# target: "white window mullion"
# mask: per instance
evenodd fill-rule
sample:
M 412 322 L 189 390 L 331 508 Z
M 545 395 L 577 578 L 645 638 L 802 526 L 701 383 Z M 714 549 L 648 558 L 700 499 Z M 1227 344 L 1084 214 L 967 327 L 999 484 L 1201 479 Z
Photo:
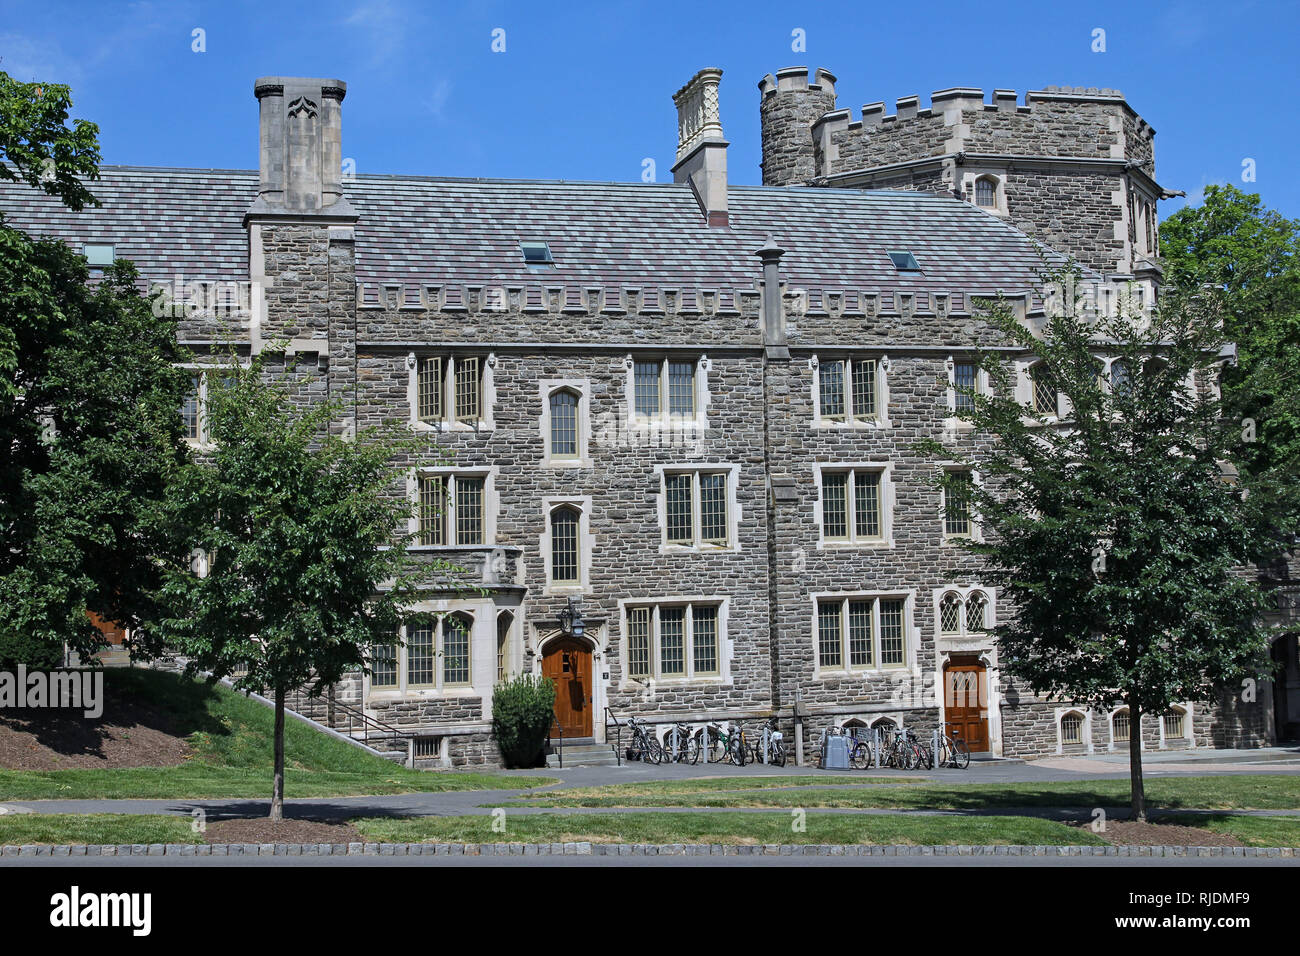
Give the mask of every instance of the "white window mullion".
M 687 604 L 684 613 L 684 654 L 686 658 L 684 662 L 684 670 L 687 680 L 694 679 L 694 645 L 693 608 L 692 604 Z

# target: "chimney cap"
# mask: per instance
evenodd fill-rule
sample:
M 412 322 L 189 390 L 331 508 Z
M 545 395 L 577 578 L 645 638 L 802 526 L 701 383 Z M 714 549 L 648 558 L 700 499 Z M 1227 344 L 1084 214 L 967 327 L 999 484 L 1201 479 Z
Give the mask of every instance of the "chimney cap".
M 777 262 L 785 254 L 785 250 L 780 247 L 773 236 L 769 235 L 764 245 L 754 253 L 766 264 L 769 262 Z
M 254 84 L 254 94 L 258 99 L 270 95 L 282 95 L 286 88 L 295 90 L 304 89 L 319 89 L 324 96 L 343 100 L 346 94 L 346 82 L 336 78 L 322 78 L 279 76 L 265 76 L 257 79 Z

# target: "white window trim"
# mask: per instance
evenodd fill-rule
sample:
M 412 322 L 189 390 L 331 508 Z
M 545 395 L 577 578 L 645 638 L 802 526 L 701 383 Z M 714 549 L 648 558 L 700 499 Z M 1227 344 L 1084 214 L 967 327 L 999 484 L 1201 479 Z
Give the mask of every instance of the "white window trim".
M 453 431 L 468 432 L 491 431 L 495 429 L 494 409 L 496 401 L 494 374 L 497 358 L 494 353 L 451 351 L 421 353 L 409 352 L 406 361 L 408 373 L 407 398 L 410 426 L 418 432 L 436 432 Z M 455 363 L 461 357 L 479 358 L 481 365 L 480 403 L 481 418 L 476 425 L 455 420 Z M 422 359 L 438 357 L 443 360 L 442 406 L 443 418 L 438 422 L 427 422 L 419 419 L 419 364 Z
M 547 379 L 539 381 L 539 392 L 542 402 L 540 426 L 543 443 L 543 463 L 551 468 L 590 468 L 592 464 L 590 457 L 590 384 L 588 380 L 566 379 Z M 577 457 L 555 458 L 552 453 L 551 398 L 556 392 L 568 390 L 578 396 L 577 415 Z
M 594 549 L 594 538 L 590 526 L 592 496 L 557 496 L 542 498 L 542 530 L 539 545 L 543 560 L 544 585 L 541 594 L 559 596 L 588 595 L 594 593 L 589 580 Z M 578 583 L 552 583 L 551 515 L 554 510 L 566 505 L 579 510 L 578 548 L 579 578 Z
M 408 610 L 440 618 L 458 613 L 468 616 L 472 622 L 469 635 L 470 657 L 470 681 L 466 683 L 443 684 L 443 630 L 440 620 L 435 637 L 434 685 L 410 685 L 408 679 L 409 649 L 406 626 L 399 627 L 396 659 L 398 683 L 392 686 L 373 686 L 370 673 L 363 676 L 365 700 L 395 701 L 405 699 L 447 699 L 484 697 L 484 689 L 495 685 L 496 656 L 495 651 L 496 619 L 491 602 L 461 602 L 452 600 L 420 601 Z
M 1007 205 L 1005 185 L 1006 181 L 1005 176 L 999 169 L 977 168 L 965 168 L 963 172 L 963 191 L 969 198 L 970 204 L 992 215 L 1002 218 L 1009 216 Z M 976 182 L 986 178 L 992 180 L 994 185 L 994 206 L 981 206 L 976 199 Z
M 684 362 L 689 356 L 664 355 L 657 353 L 652 355 L 636 356 L 630 354 L 625 357 L 625 398 L 627 410 L 626 418 L 629 428 L 643 430 L 668 429 L 705 431 L 708 427 L 708 409 L 710 402 L 709 375 L 712 370 L 712 363 L 707 355 L 700 355 L 695 364 L 694 417 L 688 418 L 669 414 L 668 362 L 673 361 Z M 636 412 L 635 387 L 635 365 L 639 362 L 645 363 L 653 359 L 661 364 L 661 381 L 660 411 L 657 416 L 645 416 Z
M 1129 750 L 1130 741 L 1117 741 L 1115 737 L 1115 717 L 1121 711 L 1127 712 L 1131 715 L 1131 709 L 1125 704 L 1120 704 L 1109 711 L 1107 715 L 1108 745 L 1108 750 L 1112 751 L 1119 750 Z M 1130 720 L 1130 737 L 1137 732 L 1139 739 L 1140 749 L 1145 750 L 1145 743 L 1142 739 L 1140 729 Z
M 847 676 L 907 674 L 919 679 L 922 673 L 919 659 L 920 635 L 915 625 L 915 589 L 901 590 L 863 591 L 846 592 L 842 591 L 812 592 L 811 597 L 811 632 L 813 661 L 813 679 L 840 678 Z M 843 643 L 840 667 L 823 667 L 820 660 L 819 606 L 822 601 L 837 601 L 846 606 L 848 601 L 871 600 L 875 602 L 872 618 L 872 667 L 851 667 L 849 663 L 848 632 L 845 611 L 841 611 L 841 639 Z M 879 600 L 883 600 L 898 599 L 903 600 L 904 663 L 900 665 L 881 665 Z
M 731 685 L 732 679 L 730 665 L 735 647 L 729 636 L 729 620 L 730 598 L 722 595 L 673 595 L 653 598 L 627 598 L 618 600 L 621 633 L 620 638 L 621 673 L 619 690 L 644 690 L 648 685 L 679 686 L 688 684 Z M 660 648 L 659 609 L 692 605 L 711 605 L 717 608 L 718 673 L 695 675 L 694 670 L 693 629 L 692 618 L 688 611 L 685 626 L 685 676 L 660 677 Z M 651 674 L 647 679 L 633 678 L 629 675 L 630 656 L 629 609 L 646 606 L 651 609 L 650 636 L 650 658 Z
M 1166 749 L 1170 740 L 1186 741 L 1187 747 L 1178 749 L 1189 749 L 1193 747 L 1195 740 L 1193 722 L 1193 707 L 1192 703 L 1179 702 L 1171 705 L 1169 709 L 1177 708 L 1183 712 L 1183 737 L 1172 738 L 1166 737 L 1164 714 L 1155 715 L 1159 732 L 1158 743 L 1159 749 Z
M 814 355 L 809 359 L 808 366 L 812 373 L 813 427 L 836 429 L 883 429 L 893 427 L 888 414 L 890 402 L 889 374 L 892 364 L 887 354 L 833 354 L 824 356 Z M 857 418 L 852 415 L 851 375 L 846 379 L 845 414 L 843 418 L 824 418 L 821 411 L 820 396 L 820 369 L 823 362 L 850 362 L 871 359 L 876 360 L 876 403 L 877 415 L 873 418 Z
M 656 506 L 660 535 L 659 554 L 739 552 L 739 527 L 742 510 L 737 500 L 739 464 L 711 463 L 658 464 L 653 469 L 658 488 Z M 725 488 L 727 508 L 727 528 L 728 540 L 725 546 L 701 541 L 701 501 L 699 477 L 701 473 L 725 473 Z M 692 511 L 694 543 L 689 545 L 668 542 L 667 501 L 665 476 L 670 474 L 692 474 Z
M 1086 753 L 1093 753 L 1094 749 L 1092 729 L 1092 710 L 1079 706 L 1067 706 L 1054 708 L 1054 719 L 1056 738 L 1056 751 L 1058 755 L 1065 753 L 1065 746 L 1062 723 L 1064 717 L 1070 714 L 1078 714 L 1082 716 L 1082 720 L 1080 728 L 1080 740 L 1078 744 L 1072 743 L 1068 745 L 1072 747 L 1086 746 Z
M 939 527 L 941 546 L 950 547 L 957 547 L 959 542 L 968 540 L 981 543 L 984 539 L 981 525 L 973 501 L 968 506 L 968 518 L 971 532 L 967 535 L 954 535 L 948 533 L 946 515 L 946 491 L 940 488 Z M 943 472 L 955 472 L 970 471 L 972 487 L 982 487 L 982 474 L 966 465 L 955 463 L 944 463 L 940 466 Z
M 993 630 L 997 623 L 995 589 L 978 583 L 969 585 L 954 584 L 934 589 L 932 593 L 932 606 L 935 638 L 946 645 L 978 643 L 982 646 L 990 646 L 993 641 Z M 942 632 L 941 609 L 944 598 L 951 594 L 956 595 L 961 603 L 960 631 L 956 632 Z M 978 592 L 985 597 L 985 629 L 981 631 L 971 631 L 968 626 L 966 605 L 971 595 Z
M 442 476 L 446 483 L 446 508 L 442 517 L 446 524 L 448 542 L 442 545 L 412 544 L 411 548 L 429 550 L 482 550 L 496 547 L 497 522 L 500 500 L 496 485 L 498 466 L 481 467 L 463 466 L 436 466 L 413 469 L 408 475 L 408 500 L 415 502 L 412 514 L 408 521 L 408 530 L 417 536 L 420 530 L 419 499 L 420 482 L 423 478 Z M 464 545 L 455 543 L 456 506 L 454 484 L 457 478 L 484 478 L 483 503 L 483 543 Z
M 819 462 L 813 464 L 813 476 L 816 492 L 814 517 L 818 538 L 817 550 L 874 549 L 891 549 L 895 547 L 893 514 L 896 494 L 892 476 L 893 462 L 850 461 L 846 462 Z M 861 539 L 855 538 L 855 521 L 852 509 L 856 506 L 852 495 L 846 492 L 849 507 L 848 528 L 850 535 L 849 540 L 829 539 L 825 537 L 823 525 L 823 473 L 828 472 L 841 472 L 855 470 L 880 472 L 881 537 Z

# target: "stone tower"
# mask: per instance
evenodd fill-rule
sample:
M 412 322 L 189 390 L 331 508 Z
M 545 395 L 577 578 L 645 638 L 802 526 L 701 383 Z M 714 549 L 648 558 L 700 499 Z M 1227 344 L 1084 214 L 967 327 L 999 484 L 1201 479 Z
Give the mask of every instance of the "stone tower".
M 922 108 L 918 95 L 898 99 L 894 114 L 886 114 L 883 101 L 863 106 L 856 122 L 848 109 L 836 109 L 835 77 L 819 68 L 810 83 L 807 68 L 793 66 L 761 80 L 762 166 L 764 184 L 942 191 L 964 198 L 1099 273 L 1149 279 L 1158 278 L 1157 202 L 1174 194 L 1155 181 L 1153 130 L 1116 90 L 1054 87 L 1028 92 L 1020 105 L 1016 91 L 954 88 L 933 92 L 929 108 Z

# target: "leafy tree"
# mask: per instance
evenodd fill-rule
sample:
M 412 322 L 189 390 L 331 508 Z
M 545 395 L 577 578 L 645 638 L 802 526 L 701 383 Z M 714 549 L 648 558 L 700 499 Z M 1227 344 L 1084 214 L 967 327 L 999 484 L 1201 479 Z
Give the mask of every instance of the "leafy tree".
M 166 483 L 186 457 L 178 410 L 187 387 L 187 376 L 174 367 L 179 358 L 174 319 L 157 315 L 137 288 L 138 277 L 130 263 L 118 262 L 92 287 L 85 258 L 57 240 L 35 240 L 0 220 L 0 663 L 57 664 L 65 642 L 86 657 L 104 644 L 87 617 L 87 609 L 135 630 L 133 652 L 146 655 L 157 649 L 156 634 L 147 626 L 156 616 L 161 562 L 175 558 L 178 546 L 168 535 L 161 508 Z M 0 178 L 26 180 L 76 209 L 95 201 L 77 177 L 95 178 L 96 126 L 79 120 L 71 131 L 64 125 L 68 104 L 67 87 L 16 83 L 0 72 L 0 161 Z
M 1253 493 L 1267 499 L 1274 523 L 1283 541 L 1300 530 L 1300 485 L 1294 478 L 1300 471 L 1300 337 L 1300 220 L 1289 219 L 1264 206 L 1259 196 L 1228 185 L 1207 187 L 1202 206 L 1182 208 L 1161 225 L 1161 244 L 1167 280 L 1185 288 L 1208 285 L 1220 302 L 1226 337 L 1237 345 L 1238 364 L 1224 371 L 1225 415 L 1239 422 L 1250 440 L 1242 447 L 1241 466 Z
M 264 351 L 245 368 L 234 362 L 210 374 L 206 425 L 214 446 L 207 460 L 188 469 L 173 486 L 175 521 L 190 531 L 197 552 L 205 556 L 206 572 L 173 571 L 165 590 L 173 614 L 168 623 L 170 642 L 190 658 L 189 669 L 219 678 L 233 675 L 236 688 L 272 694 L 275 706 L 274 781 L 270 819 L 281 820 L 284 790 L 284 713 L 286 692 L 306 685 L 317 695 L 352 668 L 364 667 L 371 644 L 391 644 L 397 625 L 418 590 L 419 569 L 406 554 L 407 536 L 397 530 L 411 514 L 410 502 L 392 490 L 403 474 L 393 460 L 415 450 L 414 439 L 390 430 L 366 430 L 350 441 L 331 431 L 330 424 L 340 407 L 337 403 L 297 404 L 292 400 L 293 375 L 273 376 Z
M 1132 813 L 1146 819 L 1140 743 L 1141 715 L 1160 716 L 1179 700 L 1211 700 L 1223 682 L 1262 672 L 1268 636 L 1260 622 L 1263 594 L 1243 567 L 1271 545 L 1266 522 L 1254 499 L 1224 480 L 1223 464 L 1239 456 L 1241 441 L 1236 424 L 1224 421 L 1211 384 L 1221 341 L 1214 306 L 1194 297 L 1170 294 L 1145 318 L 1129 307 L 1103 318 L 1075 299 L 1075 276 L 1061 271 L 1047 278 L 1065 293 L 1059 313 L 1036 335 L 1000 303 L 987 319 L 1038 365 L 1037 375 L 1062 398 L 1060 421 L 1038 417 L 1015 398 L 1009 369 L 996 354 L 980 358 L 993 386 L 991 396 L 969 391 L 974 440 L 962 449 L 924 441 L 929 454 L 966 464 L 979 478 L 973 485 L 948 472 L 940 481 L 950 508 L 965 499 L 983 532 L 965 546 L 986 560 L 985 575 L 1015 611 L 995 628 L 1000 664 L 1007 676 L 1024 681 L 1040 696 L 1104 709 L 1123 702 L 1129 709 Z M 1097 354 L 1114 355 L 1113 376 L 1102 382 Z

